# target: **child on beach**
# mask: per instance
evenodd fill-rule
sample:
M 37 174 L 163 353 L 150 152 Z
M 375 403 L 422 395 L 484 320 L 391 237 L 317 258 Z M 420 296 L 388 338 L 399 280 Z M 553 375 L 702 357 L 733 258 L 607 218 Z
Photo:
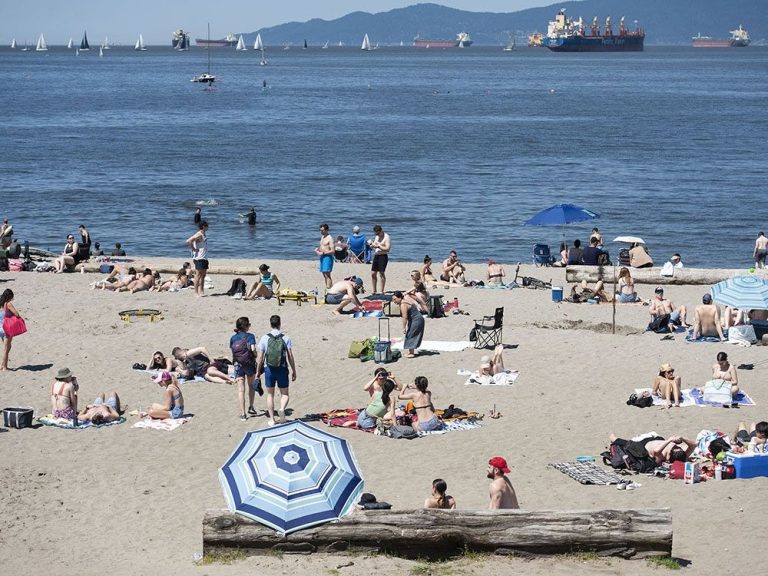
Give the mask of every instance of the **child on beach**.
M 153 403 L 149 409 L 148 415 L 154 419 L 181 418 L 184 413 L 184 400 L 176 376 L 166 371 L 162 371 L 153 381 L 165 389 L 163 400 L 162 404 Z

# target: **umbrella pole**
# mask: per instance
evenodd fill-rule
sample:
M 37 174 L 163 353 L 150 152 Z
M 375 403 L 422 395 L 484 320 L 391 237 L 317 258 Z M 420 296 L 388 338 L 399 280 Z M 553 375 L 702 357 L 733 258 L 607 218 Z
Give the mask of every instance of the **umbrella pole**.
M 616 290 L 616 265 L 614 262 L 613 271 L 613 286 L 612 309 L 612 334 L 615 334 L 616 320 L 616 299 L 617 295 Z

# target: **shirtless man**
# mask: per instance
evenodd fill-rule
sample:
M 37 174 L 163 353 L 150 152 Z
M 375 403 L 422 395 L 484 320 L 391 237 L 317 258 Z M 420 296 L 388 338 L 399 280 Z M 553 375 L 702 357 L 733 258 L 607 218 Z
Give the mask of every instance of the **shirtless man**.
M 649 312 L 653 320 L 658 316 L 670 315 L 670 324 L 682 326 L 687 328 L 688 324 L 686 322 L 687 310 L 684 305 L 677 307 L 668 299 L 664 298 L 664 291 L 662 287 L 655 288 L 655 298 L 651 300 Z
M 330 234 L 328 224 L 322 223 L 319 228 L 321 235 L 319 246 L 314 250 L 320 259 L 320 270 L 324 279 L 326 289 L 330 289 L 333 284 L 331 273 L 333 268 L 335 248 L 333 238 Z
M 379 277 L 381 280 L 381 293 L 385 292 L 386 277 L 385 273 L 388 262 L 388 256 L 391 249 L 391 243 L 390 236 L 384 232 L 380 225 L 373 226 L 374 237 L 369 245 L 373 250 L 374 254 L 371 266 L 373 293 L 378 293 L 377 288 Z
M 334 314 L 342 314 L 346 305 L 353 303 L 357 308 L 362 309 L 362 305 L 358 297 L 359 293 L 363 292 L 363 280 L 357 276 L 350 280 L 343 280 L 336 283 L 327 290 L 325 297 L 325 303 L 328 304 L 338 305 L 334 310 Z
M 489 505 L 489 510 L 502 509 L 520 509 L 514 488 L 506 476 L 510 471 L 504 458 L 497 456 L 490 459 L 487 473 L 487 477 L 491 480 L 489 491 L 490 500 Z
M 756 240 L 753 255 L 755 262 L 755 266 L 758 268 L 765 268 L 766 255 L 768 254 L 768 238 L 766 238 L 763 231 L 760 231 Z
M 457 283 L 464 283 L 465 279 L 464 277 L 465 267 L 463 263 L 459 261 L 455 250 L 452 250 L 449 254 L 448 258 L 444 260 L 442 265 L 443 269 L 440 277 L 444 282 Z
M 712 296 L 708 293 L 703 295 L 702 300 L 702 304 L 696 307 L 694 317 L 693 338 L 696 339 L 703 336 L 717 337 L 721 340 L 725 339 L 723 333 L 718 309 L 716 305 L 712 304 Z
M 96 425 L 117 420 L 120 418 L 120 399 L 116 392 L 112 392 L 108 398 L 102 393 L 97 397 L 92 405 L 88 405 L 78 414 L 78 421 L 89 421 Z

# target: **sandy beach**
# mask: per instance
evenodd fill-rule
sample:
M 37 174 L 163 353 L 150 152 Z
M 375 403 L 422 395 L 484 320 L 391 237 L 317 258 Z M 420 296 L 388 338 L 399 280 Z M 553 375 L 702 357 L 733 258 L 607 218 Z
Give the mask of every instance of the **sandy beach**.
M 718 429 L 732 434 L 738 422 L 766 420 L 765 348 L 686 342 L 681 334 L 670 340 L 642 332 L 649 319 L 646 305 L 619 305 L 616 314 L 617 334 L 610 334 L 611 305 L 553 303 L 549 290 L 496 290 L 455 287 L 431 290 L 449 300 L 457 298 L 465 314 L 426 320 L 425 340 L 466 341 L 473 320 L 505 306 L 505 365 L 521 372 L 513 386 L 465 386 L 459 368 L 476 370 L 485 351 L 469 349 L 400 360 L 389 368 L 403 383 L 426 375 L 437 408 L 453 405 L 486 414 L 494 404 L 504 417 L 484 420 L 481 428 L 403 442 L 336 427 L 333 432 L 349 440 L 365 475 L 365 490 L 401 509 L 421 507 L 435 477 L 444 478 L 460 509 L 487 508 L 487 460 L 496 454 L 506 457 L 521 506 L 527 510 L 671 507 L 674 521 L 674 556 L 688 565 L 687 572 L 698 574 L 754 572 L 753 550 L 763 545 L 758 523 L 768 510 L 764 495 L 768 478 L 696 484 L 640 476 L 640 489 L 621 492 L 610 486 L 584 486 L 546 465 L 604 451 L 610 431 L 625 438 L 644 432 L 694 437 L 701 429 Z M 246 431 L 267 425 L 265 416 L 239 421 L 235 386 L 193 382 L 183 385 L 186 409 L 195 417 L 174 432 L 132 428 L 136 416 L 121 425 L 76 431 L 45 427 L 0 433 L 1 508 L 0 564 L 8 575 L 30 569 L 55 574 L 140 573 L 217 574 L 408 574 L 424 563 L 381 556 L 255 556 L 227 565 L 198 566 L 193 558 L 202 550 L 201 521 L 205 510 L 226 508 L 217 473 Z M 377 319 L 333 316 L 331 307 L 234 300 L 226 296 L 196 298 L 192 292 L 128 294 L 89 289 L 97 274 L 0 273 L 0 289 L 12 288 L 15 306 L 26 320 L 29 332 L 15 339 L 10 359 L 11 372 L 0 373 L 0 406 L 34 406 L 37 416 L 50 413 L 49 387 L 57 368 L 68 366 L 80 381 L 81 406 L 103 391 L 117 390 L 129 411 L 161 400 L 162 390 L 145 375 L 130 370 L 133 363 L 146 363 L 155 350 L 204 346 L 215 356 L 230 356 L 228 341 L 238 316 L 248 316 L 257 337 L 268 331 L 269 316 L 278 313 L 294 342 L 298 379 L 291 387 L 292 416 L 365 405 L 367 396 L 362 389 L 376 365 L 346 358 L 350 342 L 377 334 Z M 740 370 L 739 381 L 758 406 L 735 409 L 710 408 L 638 409 L 624 404 L 635 388 L 650 386 L 661 362 L 672 363 L 687 389 L 709 380 L 716 353 L 727 350 L 733 364 L 755 363 L 755 370 Z M 452 574 L 649 574 L 664 571 L 641 560 L 554 558 L 531 560 L 489 557 L 456 560 L 437 567 Z M 323 285 L 316 261 L 266 261 L 285 287 L 307 290 Z M 703 286 L 667 286 L 666 296 L 692 311 L 708 288 Z M 413 263 L 392 262 L 387 271 L 387 290 L 407 289 Z M 158 308 L 164 320 L 123 322 L 117 311 L 132 308 Z M 526 266 L 520 271 L 563 286 L 564 270 Z M 371 282 L 368 265 L 336 264 L 334 279 L 356 274 Z M 234 277 L 215 274 L 213 292 L 226 292 Z M 143 259 L 148 266 L 177 266 L 182 260 Z M 467 277 L 484 278 L 484 265 L 470 263 Z M 225 265 L 257 268 L 259 261 L 228 261 Z M 653 285 L 637 285 L 641 298 L 653 297 Z M 392 319 L 393 334 L 401 335 L 399 319 Z M 505 264 L 508 280 L 514 276 L 514 264 Z

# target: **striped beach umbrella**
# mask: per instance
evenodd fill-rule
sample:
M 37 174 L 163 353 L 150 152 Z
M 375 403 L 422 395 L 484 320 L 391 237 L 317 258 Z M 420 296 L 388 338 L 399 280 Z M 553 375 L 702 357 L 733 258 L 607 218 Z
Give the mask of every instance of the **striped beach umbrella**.
M 761 310 L 768 309 L 768 281 L 756 276 L 737 276 L 715 284 L 711 289 L 711 293 L 714 300 L 719 303 L 734 308 L 744 310 L 756 309 Z
M 297 420 L 288 423 L 246 433 L 239 445 L 220 470 L 219 477 L 230 511 L 241 514 L 285 534 L 337 519 L 350 513 L 363 488 L 363 478 L 353 453 L 347 441 Z

